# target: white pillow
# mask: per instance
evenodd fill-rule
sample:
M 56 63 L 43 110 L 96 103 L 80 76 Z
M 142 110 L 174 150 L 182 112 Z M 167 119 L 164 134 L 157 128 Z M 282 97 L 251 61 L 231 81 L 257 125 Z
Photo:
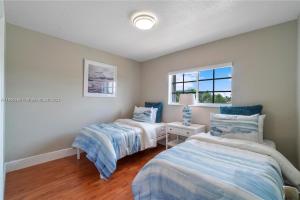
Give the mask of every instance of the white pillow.
M 141 122 L 155 123 L 157 110 L 158 110 L 157 108 L 143 107 L 136 107 L 136 105 L 134 111 L 133 116 L 133 120 Z
M 259 115 L 243 116 L 245 115 L 235 115 L 217 114 L 211 113 L 211 135 L 216 136 L 227 138 L 240 139 L 248 140 L 256 142 L 259 142 Z
M 155 123 L 156 121 L 157 114 L 158 108 L 156 108 L 152 107 L 153 110 L 152 115 L 152 123 Z

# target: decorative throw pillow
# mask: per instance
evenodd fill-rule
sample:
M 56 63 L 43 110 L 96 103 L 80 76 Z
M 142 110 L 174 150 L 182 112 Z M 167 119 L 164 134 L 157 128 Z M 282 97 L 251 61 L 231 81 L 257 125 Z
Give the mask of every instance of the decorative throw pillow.
M 145 107 L 150 107 L 157 108 L 156 121 L 154 122 L 159 123 L 163 120 L 162 119 L 163 103 L 161 102 L 145 102 Z
M 240 139 L 248 140 L 256 142 L 259 142 L 259 126 L 258 128 L 259 120 L 259 116 L 258 114 L 249 116 L 237 115 L 233 115 L 217 114 L 211 113 L 211 135 L 216 136 L 227 138 Z
M 152 108 L 140 107 L 136 107 L 136 105 L 134 111 L 133 116 L 133 120 L 137 121 L 142 122 L 154 123 L 155 122 L 157 109 L 150 107 Z
M 240 115 L 250 115 L 261 114 L 262 112 L 263 106 L 261 105 L 255 105 L 253 106 L 228 106 L 220 107 L 220 112 L 221 114 Z M 266 116 L 267 115 L 260 115 L 259 118 L 259 125 L 258 123 L 259 131 L 259 143 L 263 143 L 263 132 L 264 120 Z

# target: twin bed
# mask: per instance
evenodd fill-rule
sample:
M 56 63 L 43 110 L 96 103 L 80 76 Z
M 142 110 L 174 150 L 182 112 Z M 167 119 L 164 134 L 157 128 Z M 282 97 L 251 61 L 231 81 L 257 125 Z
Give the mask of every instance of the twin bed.
M 279 200 L 284 199 L 282 172 L 292 182 L 296 185 L 300 184 L 299 172 L 291 165 L 288 160 L 273 148 L 264 144 L 234 139 L 220 138 L 206 134 L 199 134 L 191 137 L 187 141 L 168 150 L 158 155 L 144 166 L 135 178 L 132 185 L 135 200 L 154 199 L 170 199 L 174 200 L 219 199 L 253 200 L 257 199 L 270 200 Z
M 108 179 L 116 169 L 118 160 L 124 157 L 146 149 L 156 147 L 157 145 L 157 141 L 163 139 L 165 136 L 165 127 L 163 123 L 154 123 L 140 122 L 130 119 L 119 119 L 112 123 L 98 123 L 82 128 L 81 132 L 75 139 L 72 146 L 77 149 L 77 158 L 79 158 L 79 149 L 85 152 L 88 159 L 94 163 L 102 179 Z
M 158 155 L 146 164 L 140 171 L 135 178 L 132 184 L 132 189 L 135 200 L 166 200 L 170 199 L 174 200 L 219 199 L 228 200 L 226 199 L 249 200 L 259 199 L 270 200 L 279 200 L 284 199 L 283 185 L 284 185 L 283 177 L 290 181 L 295 187 L 300 187 L 300 173 L 287 159 L 274 148 L 274 143 L 269 141 L 260 143 L 252 141 L 237 139 L 217 137 L 209 134 L 201 133 L 191 137 L 185 142 L 163 152 Z M 117 160 L 123 157 L 148 148 L 156 147 L 157 141 L 165 137 L 165 128 L 163 123 L 155 123 L 139 122 L 129 119 L 120 119 L 108 124 L 100 123 L 83 128 L 80 135 L 76 137 L 73 146 L 86 152 L 87 158 L 95 164 L 99 172 L 102 179 L 108 179 L 116 169 Z M 243 121 L 242 128 L 247 129 L 245 125 L 246 121 Z M 230 124 L 234 123 L 230 120 Z

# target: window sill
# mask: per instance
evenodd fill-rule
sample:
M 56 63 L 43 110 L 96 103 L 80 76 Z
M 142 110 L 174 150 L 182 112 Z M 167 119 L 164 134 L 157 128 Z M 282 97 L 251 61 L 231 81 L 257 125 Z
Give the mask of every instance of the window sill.
M 191 107 L 207 107 L 218 108 L 222 106 L 232 106 L 232 104 L 220 104 L 204 103 L 198 103 L 194 105 L 191 105 Z M 168 103 L 168 105 L 175 106 L 184 106 L 178 103 Z

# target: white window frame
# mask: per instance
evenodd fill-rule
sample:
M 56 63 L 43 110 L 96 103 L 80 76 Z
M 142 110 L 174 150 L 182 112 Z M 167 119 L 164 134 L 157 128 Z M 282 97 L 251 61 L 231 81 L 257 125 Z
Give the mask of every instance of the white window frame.
M 218 64 L 205 66 L 203 67 L 197 67 L 186 69 L 175 71 L 169 72 L 168 75 L 168 105 L 180 106 L 181 104 L 173 102 L 172 101 L 172 76 L 177 74 L 184 73 L 192 73 L 190 72 L 199 73 L 200 70 L 201 71 L 205 70 L 221 68 L 227 66 L 231 66 L 232 68 L 231 88 L 231 101 L 232 103 L 233 96 L 233 92 L 232 87 L 233 83 L 234 71 L 234 67 L 232 62 L 227 62 L 229 63 Z M 198 100 L 198 95 L 199 93 L 198 88 L 197 86 L 196 92 L 196 101 L 197 103 L 192 106 L 212 107 L 229 106 L 230 106 L 233 104 L 229 104 L 209 103 L 199 103 Z M 197 85 L 199 84 L 199 78 L 197 78 Z

